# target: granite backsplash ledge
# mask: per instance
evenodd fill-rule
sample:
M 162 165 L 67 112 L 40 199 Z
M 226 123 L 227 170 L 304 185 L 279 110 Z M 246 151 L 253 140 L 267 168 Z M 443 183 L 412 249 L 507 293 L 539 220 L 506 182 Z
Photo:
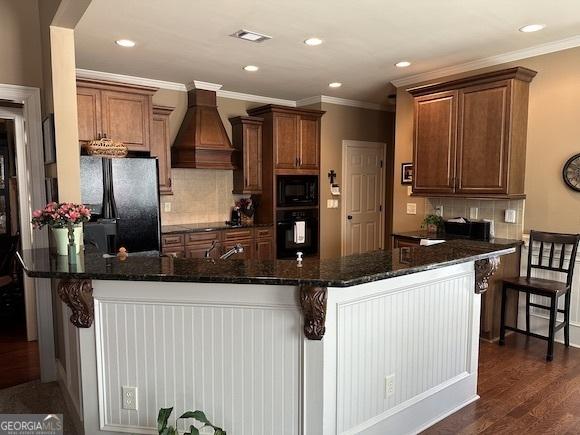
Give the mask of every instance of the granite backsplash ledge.
M 161 196 L 161 217 L 162 225 L 176 225 L 215 222 L 223 222 L 230 219 L 231 209 L 236 200 L 244 196 L 232 194 L 233 184 L 233 172 L 226 170 L 182 169 L 173 168 L 172 173 L 172 185 L 173 195 L 167 195 Z M 165 203 L 170 203 L 171 212 L 165 212 Z
M 434 214 L 437 207 L 443 206 L 443 218 L 448 219 L 458 217 L 470 218 L 470 211 L 473 207 L 478 208 L 477 219 L 489 219 L 494 221 L 495 237 L 507 239 L 521 239 L 523 235 L 525 200 L 485 200 L 458 198 L 427 198 L 425 212 L 427 214 Z M 505 223 L 505 210 L 512 209 L 516 211 L 516 223 Z

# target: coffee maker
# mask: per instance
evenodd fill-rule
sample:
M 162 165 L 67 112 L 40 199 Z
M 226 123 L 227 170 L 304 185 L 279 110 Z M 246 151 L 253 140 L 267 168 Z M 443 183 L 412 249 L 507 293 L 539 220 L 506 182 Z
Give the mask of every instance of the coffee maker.
M 240 226 L 241 224 L 241 213 L 239 207 L 235 206 L 232 208 L 231 215 L 229 225 L 234 226 Z

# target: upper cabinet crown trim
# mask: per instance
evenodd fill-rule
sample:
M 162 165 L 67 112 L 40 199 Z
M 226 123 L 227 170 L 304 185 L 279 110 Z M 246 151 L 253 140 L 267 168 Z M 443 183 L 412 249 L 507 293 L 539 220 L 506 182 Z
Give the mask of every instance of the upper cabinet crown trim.
M 537 73 L 537 72 L 524 67 L 515 67 L 513 68 L 505 69 L 462 78 L 454 80 L 428 84 L 407 89 L 413 96 L 419 96 L 457 89 L 504 80 L 515 79 L 530 83 Z
M 112 81 L 105 81 L 96 79 L 78 78 L 76 79 L 77 86 L 88 87 L 95 89 L 100 89 L 117 91 L 125 89 L 125 90 L 130 89 L 139 93 L 152 95 L 156 93 L 159 88 L 132 83 L 124 83 Z
M 252 116 L 256 116 L 261 115 L 267 113 L 286 113 L 296 115 L 310 115 L 321 116 L 325 114 L 325 111 L 311 109 L 297 108 L 290 108 L 285 106 L 270 104 L 267 105 L 247 110 L 247 113 Z

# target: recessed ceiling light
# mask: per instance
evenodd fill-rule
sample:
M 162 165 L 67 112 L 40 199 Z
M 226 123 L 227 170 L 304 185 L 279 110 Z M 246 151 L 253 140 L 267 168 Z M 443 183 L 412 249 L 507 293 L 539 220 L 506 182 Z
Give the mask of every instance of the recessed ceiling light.
M 120 46 L 130 48 L 135 46 L 136 44 L 134 41 L 126 39 L 118 39 L 120 40 L 116 40 L 115 43 Z
M 241 29 L 234 33 L 230 35 L 230 36 L 245 40 L 247 41 L 259 43 L 260 42 L 271 39 L 271 37 L 267 35 L 243 29 Z
M 328 86 L 332 88 L 338 88 L 342 86 L 342 83 L 338 82 L 332 82 L 331 84 L 330 82 Z
M 259 70 L 259 67 L 254 65 L 246 65 L 248 66 L 244 66 L 243 68 L 245 71 L 254 72 Z
M 309 38 L 304 41 L 305 44 L 309 46 L 317 46 L 323 43 L 323 42 L 321 39 L 314 37 L 313 38 Z
M 395 66 L 399 68 L 403 68 L 407 67 L 411 65 L 411 62 L 407 61 L 400 61 L 396 63 Z
M 543 24 L 532 24 L 521 27 L 519 30 L 520 32 L 529 33 L 539 31 L 545 28 L 546 26 Z

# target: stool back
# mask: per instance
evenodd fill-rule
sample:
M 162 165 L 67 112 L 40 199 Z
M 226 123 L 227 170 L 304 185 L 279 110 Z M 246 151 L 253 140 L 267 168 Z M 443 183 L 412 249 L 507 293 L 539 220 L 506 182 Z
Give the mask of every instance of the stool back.
M 529 279 L 533 268 L 560 272 L 566 274 L 566 282 L 569 287 L 572 282 L 573 275 L 580 234 L 564 234 L 547 232 L 543 232 L 531 230 L 528 254 L 527 276 Z M 534 242 L 539 243 L 538 261 L 534 264 L 533 259 Z M 547 263 L 544 258 L 544 254 L 549 249 L 549 255 Z

